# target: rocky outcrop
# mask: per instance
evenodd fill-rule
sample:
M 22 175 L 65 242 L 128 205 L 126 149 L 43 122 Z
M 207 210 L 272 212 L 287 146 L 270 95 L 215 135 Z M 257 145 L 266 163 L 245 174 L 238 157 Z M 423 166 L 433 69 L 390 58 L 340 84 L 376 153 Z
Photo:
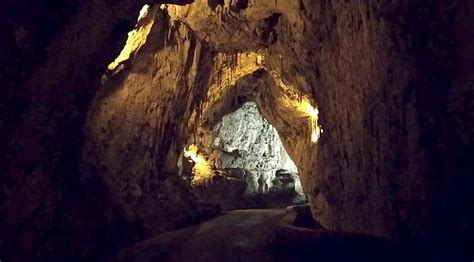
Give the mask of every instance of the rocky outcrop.
M 226 176 L 218 176 L 205 185 L 195 187 L 198 195 L 208 201 L 220 204 L 226 209 L 285 206 L 301 202 L 305 200 L 296 166 L 288 155 L 274 127 L 261 115 L 256 102 L 245 102 L 235 111 L 224 116 L 213 128 L 212 132 L 206 134 L 212 138 L 199 140 L 198 144 L 204 147 L 202 152 L 210 158 L 216 168 L 236 171 L 241 170 L 242 175 L 231 179 Z M 235 191 L 236 185 L 240 185 L 240 190 Z
M 281 169 L 276 172 L 275 177 L 272 181 L 272 185 L 269 191 L 269 195 L 276 198 L 276 203 L 280 199 L 288 200 L 292 204 L 299 204 L 303 203 L 306 199 L 303 191 L 301 185 L 299 177 L 297 173 L 292 172 L 288 170 Z
M 267 193 L 271 186 L 277 170 L 282 169 L 286 169 L 297 173 L 297 168 L 288 155 L 283 145 L 280 140 L 278 133 L 263 117 L 259 112 L 257 105 L 253 102 L 248 102 L 243 104 L 241 108 L 231 114 L 224 116 L 221 121 L 214 128 L 212 133 L 213 139 L 211 147 L 210 154 L 216 161 L 216 166 L 220 168 L 238 168 L 247 170 L 251 172 L 254 181 L 246 191 L 250 195 L 258 193 L 262 194 Z M 261 185 L 259 181 L 264 182 Z
M 251 208 L 256 208 L 264 206 L 259 201 L 248 196 L 246 196 L 246 191 L 248 187 L 248 183 L 245 177 L 253 175 L 249 172 L 241 169 L 228 169 L 226 170 L 217 170 L 219 174 L 212 177 L 207 183 L 194 185 L 193 190 L 197 197 L 208 203 L 213 203 L 219 205 L 223 210 L 227 210 Z

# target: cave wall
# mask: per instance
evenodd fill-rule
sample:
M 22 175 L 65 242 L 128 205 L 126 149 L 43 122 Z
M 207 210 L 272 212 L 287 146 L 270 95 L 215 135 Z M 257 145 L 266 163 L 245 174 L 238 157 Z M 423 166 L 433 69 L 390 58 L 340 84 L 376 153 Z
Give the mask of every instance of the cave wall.
M 218 117 L 232 110 L 232 103 L 226 103 L 237 98 L 234 88 L 236 82 L 259 68 L 258 55 L 254 53 L 223 52 L 199 39 L 189 27 L 180 21 L 169 18 L 167 8 L 159 9 L 145 45 L 129 60 L 124 62 L 113 72 L 109 73 L 90 110 L 84 130 L 85 138 L 83 153 L 82 175 L 86 178 L 95 178 L 103 182 L 108 191 L 108 205 L 129 223 L 136 224 L 147 234 L 161 232 L 184 224 L 196 215 L 195 200 L 178 178 L 177 164 L 185 145 L 194 142 L 193 137 L 212 130 L 211 122 L 215 123 Z M 240 83 L 239 88 L 248 90 L 256 86 Z M 204 121 L 211 129 L 201 130 Z M 216 107 L 215 103 L 220 103 L 222 107 Z M 173 191 L 182 193 L 174 196 Z M 212 115 L 212 122 L 207 118 Z M 277 88 L 274 83 L 270 87 Z M 273 107 L 268 103 L 267 108 Z
M 197 73 L 210 70 L 213 53 L 195 37 L 184 25 L 169 23 L 168 16 L 156 7 L 151 12 L 157 12 L 154 22 L 145 45 L 140 48 L 134 59 L 124 63 L 119 71 L 102 88 L 94 102 L 85 125 L 85 142 L 83 154 L 83 168 L 85 176 L 100 177 L 108 188 L 112 206 L 131 223 L 137 223 L 143 226 L 143 230 L 148 234 L 162 232 L 191 222 L 196 214 L 195 200 L 177 176 L 177 164 L 188 128 L 185 119 L 190 117 L 191 108 L 195 106 L 208 80 L 209 75 Z
M 297 168 L 288 155 L 282 143 L 276 130 L 260 113 L 257 106 L 254 102 L 247 102 L 234 112 L 223 117 L 220 122 L 215 125 L 211 133 L 212 137 L 212 143 L 210 146 L 210 155 L 216 159 L 218 168 L 236 168 L 245 169 L 251 172 L 257 188 L 250 188 L 247 192 L 251 194 L 260 193 L 267 193 L 272 184 L 271 181 L 275 178 L 276 170 L 283 169 L 297 173 Z M 258 192 L 258 188 L 262 188 L 262 192 Z
M 316 98 L 321 112 L 321 124 L 326 131 L 320 142 L 315 168 L 316 174 L 312 176 L 311 200 L 314 216 L 325 226 L 332 229 L 381 235 L 402 239 L 446 237 L 447 232 L 455 233 L 457 237 L 466 238 L 472 209 L 459 203 L 472 197 L 465 185 L 472 168 L 464 159 L 472 150 L 473 141 L 468 134 L 473 132 L 466 126 L 472 126 L 472 116 L 459 112 L 461 102 L 467 111 L 471 106 L 462 101 L 461 96 L 472 96 L 473 85 L 468 80 L 459 85 L 455 82 L 461 74 L 466 79 L 472 79 L 472 73 L 467 73 L 459 66 L 458 45 L 472 46 L 472 39 L 459 39 L 451 32 L 455 27 L 472 35 L 472 22 L 466 23 L 457 17 L 472 11 L 472 5 L 464 1 L 456 1 L 449 4 L 436 0 L 429 4 L 422 1 L 414 1 L 409 3 L 399 2 L 385 5 L 357 2 L 345 3 L 339 2 L 324 6 L 315 36 L 319 44 L 314 56 L 318 67 L 319 78 L 314 85 Z
M 364 1 L 265 1 L 251 2 L 246 9 L 234 11 L 228 1 L 212 10 L 199 12 L 206 7 L 199 1 L 176 12 L 172 16 L 188 24 L 195 32 L 218 50 L 257 50 L 264 58 L 263 67 L 280 86 L 286 86 L 313 99 L 320 111 L 320 122 L 324 131 L 317 149 L 308 145 L 301 135 L 281 135 L 286 148 L 301 170 L 303 186 L 309 194 L 313 215 L 327 229 L 404 239 L 442 238 L 448 232 L 456 232 L 457 236 L 466 237 L 472 215 L 471 204 L 462 205 L 463 199 L 472 199 L 467 184 L 472 184 L 469 174 L 473 168 L 464 157 L 472 152 L 472 115 L 467 113 L 472 105 L 467 102 L 472 96 L 472 50 L 472 21 L 467 21 L 473 5 L 465 1 L 444 2 Z M 272 117 L 273 111 L 280 111 L 277 100 L 258 103 L 262 112 L 279 131 L 285 133 L 284 125 L 296 125 L 296 122 L 278 121 L 282 114 Z M 258 38 L 252 43 L 263 43 L 263 48 L 257 49 L 249 44 L 249 39 Z M 269 21 L 273 14 L 281 15 L 275 24 Z M 243 20 L 249 25 L 246 29 L 236 28 Z M 235 31 L 239 38 L 222 37 Z M 276 42 L 267 42 L 269 34 L 277 38 Z M 222 97 L 227 97 L 227 89 L 222 89 Z M 270 91 L 266 99 L 273 99 Z
M 260 112 L 256 103 L 252 101 L 242 101 L 243 103 L 237 110 L 224 116 L 212 129 L 208 131 L 207 136 L 211 136 L 210 140 L 205 138 L 200 140 L 204 142 L 204 151 L 219 169 L 235 168 L 246 170 L 246 174 L 247 188 L 245 193 L 248 197 L 260 194 L 268 194 L 272 186 L 278 170 L 283 170 L 296 174 L 298 173 L 297 167 L 291 159 L 282 143 L 277 131 L 263 116 Z M 299 177 L 295 174 L 294 179 L 296 193 L 300 198 L 304 198 Z M 212 144 L 205 145 L 206 140 Z
M 144 2 L 117 1 L 112 4 L 103 0 L 54 2 L 48 1 L 4 1 L 0 14 L 0 23 L 2 27 L 2 62 L 0 77 L 2 84 L 0 91 L 0 153 L 0 182 L 2 186 L 0 197 L 0 252 L 5 260 L 14 257 L 19 260 L 73 257 L 78 258 L 90 255 L 101 256 L 107 248 L 113 248 L 119 238 L 112 231 L 119 232 L 125 228 L 105 224 L 104 202 L 107 197 L 106 190 L 98 179 L 82 179 L 78 168 L 81 156 L 83 138 L 82 129 L 89 107 L 99 86 L 102 75 L 107 65 L 119 53 L 125 42 L 127 33 L 135 24 L 137 15 Z M 168 1 L 179 4 L 186 1 Z
M 414 93 L 417 87 L 419 79 L 424 77 L 417 69 L 413 58 L 398 47 L 396 41 L 406 41 L 395 38 L 400 26 L 384 20 L 369 3 L 331 3 L 321 12 L 320 23 L 325 25 L 316 30 L 315 34 L 319 47 L 314 54 L 320 78 L 315 81 L 315 92 L 321 113 L 321 123 L 326 132 L 320 141 L 314 176 L 310 176 L 310 201 L 314 215 L 321 224 L 329 229 L 393 237 L 410 227 L 411 234 L 416 235 L 421 232 L 428 232 L 428 223 L 430 216 L 426 210 L 430 206 L 429 199 L 435 193 L 429 191 L 429 172 L 425 169 L 427 158 L 426 151 L 419 147 L 418 141 L 420 134 Z

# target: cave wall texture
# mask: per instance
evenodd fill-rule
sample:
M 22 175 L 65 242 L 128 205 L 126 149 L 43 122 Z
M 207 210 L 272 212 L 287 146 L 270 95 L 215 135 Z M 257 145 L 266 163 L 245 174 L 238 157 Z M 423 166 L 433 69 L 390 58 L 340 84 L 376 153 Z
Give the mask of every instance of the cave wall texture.
M 1 184 L 0 252 L 8 255 L 74 257 L 101 256 L 104 241 L 112 248 L 142 236 L 178 227 L 195 219 L 195 198 L 174 177 L 177 161 L 184 145 L 236 107 L 241 99 L 255 101 L 263 115 L 278 131 L 285 147 L 297 166 L 315 218 L 327 229 L 389 237 L 396 239 L 436 239 L 465 240 L 472 237 L 473 186 L 474 74 L 474 4 L 467 0 L 449 1 L 342 1 L 330 0 L 272 1 L 225 1 L 225 5 L 209 6 L 205 0 L 182 7 L 154 8 L 155 20 L 146 44 L 101 86 L 102 74 L 124 44 L 126 35 L 134 23 L 142 2 L 92 0 L 53 5 L 49 10 L 31 8 L 26 1 L 7 1 L 0 23 L 9 29 L 2 32 L 8 40 L 2 49 L 1 90 L 1 153 L 7 157 L 0 159 Z M 295 93 L 309 97 L 318 106 L 323 133 L 317 144 L 310 144 L 307 118 L 281 101 Z M 35 26 L 37 19 L 47 24 Z
M 253 173 L 252 178 L 255 182 L 256 187 L 249 190 L 251 194 L 257 192 L 259 188 L 264 191 L 259 193 L 267 193 L 272 184 L 271 182 L 275 177 L 277 170 L 284 169 L 292 172 L 297 173 L 297 168 L 289 156 L 284 147 L 275 128 L 259 113 L 258 106 L 253 102 L 247 102 L 234 112 L 223 117 L 219 123 L 213 127 L 210 149 L 210 155 L 216 159 L 218 167 L 223 168 L 234 168 L 245 169 Z
M 191 183 L 193 190 L 198 197 L 210 203 L 220 203 L 222 210 L 252 208 L 285 207 L 292 204 L 301 204 L 305 202 L 305 197 L 299 177 L 297 168 L 286 151 L 277 131 L 265 118 L 260 112 L 256 103 L 252 101 L 248 101 L 241 99 L 241 104 L 235 111 L 225 115 L 214 125 L 207 128 L 202 132 L 202 136 L 192 137 L 195 144 L 199 145 L 200 154 L 205 157 L 208 164 L 217 170 L 210 176 L 194 179 Z M 192 170 L 184 168 L 183 177 L 191 176 Z
M 315 56 L 320 78 L 315 83 L 317 100 L 321 110 L 321 123 L 327 131 L 320 142 L 313 181 L 312 204 L 314 214 L 322 224 L 330 228 L 388 236 L 404 239 L 415 237 L 448 237 L 447 232 L 467 237 L 469 233 L 467 229 L 472 217 L 472 195 L 468 188 L 472 183 L 472 166 L 465 157 L 472 154 L 472 113 L 472 103 L 466 103 L 466 97 L 472 98 L 472 73 L 466 73 L 464 66 L 473 67 L 461 61 L 472 60 L 472 38 L 473 22 L 465 19 L 474 6 L 466 1 L 451 2 L 435 1 L 428 4 L 422 1 L 410 1 L 376 6 L 357 3 L 339 3 L 326 7 L 323 22 L 315 35 L 321 44 Z
M 148 233 L 169 230 L 192 212 L 192 201 L 175 193 L 180 192 L 171 181 L 178 178 L 176 165 L 178 157 L 181 152 L 185 135 L 188 131 L 187 121 L 183 121 L 190 116 L 191 109 L 196 103 L 202 89 L 208 81 L 206 74 L 198 74 L 198 70 L 210 71 L 213 52 L 199 42 L 186 27 L 178 23 L 174 26 L 168 23 L 167 18 L 161 10 L 154 8 L 149 14 L 157 13 L 146 44 L 142 47 L 134 62 L 123 69 L 125 73 L 109 81 L 99 93 L 94 102 L 85 127 L 84 162 L 84 175 L 94 177 L 103 177 L 112 197 L 112 201 L 129 221 L 141 220 Z
M 1 153 L 0 166 L 2 190 L 0 207 L 0 251 L 5 259 L 12 258 L 23 260 L 30 258 L 69 257 L 80 258 L 90 254 L 98 256 L 108 248 L 123 240 L 111 232 L 119 232 L 124 229 L 117 227 L 118 223 L 107 224 L 103 203 L 107 200 L 106 190 L 96 178 L 82 179 L 77 168 L 81 158 L 83 134 L 82 129 L 89 106 L 100 84 L 101 77 L 107 66 L 117 55 L 124 45 L 128 31 L 133 28 L 138 13 L 145 1 L 116 1 L 112 4 L 107 1 L 38 1 L 33 4 L 29 1 L 15 1 L 2 2 L 0 21 L 2 28 L 2 50 L 0 102 L 1 113 L 0 124 Z M 183 3 L 187 1 L 167 1 L 171 3 Z

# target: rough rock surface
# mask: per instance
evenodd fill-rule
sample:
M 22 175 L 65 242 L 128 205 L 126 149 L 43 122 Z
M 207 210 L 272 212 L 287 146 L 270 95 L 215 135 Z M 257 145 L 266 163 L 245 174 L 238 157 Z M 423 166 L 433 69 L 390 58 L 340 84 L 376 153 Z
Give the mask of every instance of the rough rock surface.
M 231 169 L 219 170 L 214 171 L 216 174 L 204 183 L 193 184 L 192 189 L 198 198 L 208 203 L 221 205 L 222 210 L 244 209 L 253 208 L 279 208 L 286 207 L 290 205 L 306 203 L 306 199 L 304 194 L 301 190 L 301 186 L 298 186 L 299 178 L 297 174 L 281 170 L 271 182 L 271 187 L 265 192 L 255 192 L 259 185 L 265 185 L 264 181 L 255 181 L 255 175 L 250 171 L 243 169 L 229 168 Z
M 315 217 L 327 229 L 394 237 L 399 239 L 440 237 L 445 234 L 453 234 L 466 239 L 473 208 L 462 207 L 463 199 L 473 199 L 467 184 L 473 184 L 469 174 L 474 169 L 464 155 L 472 155 L 473 141 L 472 136 L 473 116 L 462 112 L 461 108 L 471 108 L 465 97 L 472 98 L 473 85 L 470 60 L 473 56 L 473 22 L 466 19 L 474 6 L 468 1 L 454 1 L 449 4 L 442 1 L 425 2 L 381 1 L 376 2 L 338 1 L 259 1 L 240 11 L 236 17 L 257 22 L 258 18 L 273 13 L 281 13 L 278 23 L 273 28 L 279 40 L 266 49 L 265 66 L 272 73 L 276 71 L 283 81 L 304 94 L 310 94 L 318 104 L 322 126 L 325 131 L 319 143 L 317 152 L 305 146 L 301 136 L 281 135 L 290 155 L 297 165 Z M 196 15 L 180 16 L 195 31 L 225 21 L 202 12 Z M 220 30 L 202 30 L 209 35 L 204 38 L 217 48 L 230 43 L 220 41 Z M 269 115 L 268 120 L 280 131 L 284 127 Z M 193 14 L 192 9 L 202 8 L 197 0 L 185 14 Z M 258 104 L 264 115 L 279 108 L 266 111 L 264 104 Z M 218 13 L 231 14 L 225 4 Z M 248 48 L 245 43 L 234 42 L 237 47 Z M 235 20 L 229 19 L 230 26 L 234 26 Z M 241 37 L 242 42 L 247 42 L 249 38 Z
M 473 172 L 473 166 L 466 161 L 464 155 L 472 155 L 473 145 L 472 135 L 473 118 L 460 111 L 461 106 L 467 111 L 473 106 L 465 103 L 464 96 L 473 97 L 473 74 L 465 71 L 464 59 L 472 59 L 474 55 L 472 51 L 474 23 L 465 21 L 466 14 L 473 11 L 474 5 L 465 1 L 434 1 L 429 4 L 423 1 L 393 2 L 383 1 L 378 5 L 367 2 L 335 2 L 321 10 L 316 29 L 313 37 L 319 44 L 314 53 L 313 72 L 318 72 L 318 78 L 313 85 L 321 113 L 321 124 L 326 131 L 320 141 L 315 166 L 315 173 L 302 182 L 309 187 L 310 202 L 316 219 L 324 226 L 331 229 L 388 236 L 399 239 L 428 238 L 446 239 L 448 235 L 457 239 L 466 238 L 472 209 L 461 207 L 464 199 L 474 199 L 464 183 L 473 183 L 467 174 Z M 459 37 L 460 30 L 470 35 L 470 39 Z
M 276 130 L 259 112 L 257 105 L 253 102 L 248 102 L 243 104 L 241 108 L 231 114 L 224 116 L 220 122 L 213 129 L 212 155 L 216 158 L 218 168 L 238 168 L 250 171 L 253 183 L 250 183 L 246 194 L 267 193 L 272 185 L 272 181 L 275 177 L 276 171 L 280 169 L 285 169 L 293 172 L 297 172 L 297 168 L 286 152 L 282 143 Z
M 83 141 L 82 129 L 91 103 L 100 87 L 100 81 L 105 69 L 123 47 L 128 31 L 132 29 L 140 9 L 146 1 L 116 1 L 112 3 L 100 0 L 72 1 L 8 1 L 3 2 L 0 11 L 1 38 L 0 107 L 0 183 L 2 187 L 0 199 L 0 253 L 5 260 L 64 260 L 71 257 L 78 259 L 90 256 L 99 257 L 127 241 L 133 241 L 135 235 L 141 235 L 140 230 L 104 210 L 111 209 L 107 188 L 100 177 L 82 177 L 79 166 Z M 168 1 L 176 4 L 180 1 Z
M 161 10 L 156 8 L 155 20 L 146 43 L 139 51 L 132 63 L 123 65 L 123 73 L 111 78 L 99 92 L 93 104 L 84 129 L 85 137 L 83 156 L 83 175 L 87 177 L 101 177 L 109 190 L 111 205 L 130 223 L 140 223 L 147 234 L 159 232 L 181 225 L 192 218 L 194 210 L 193 198 L 189 192 L 173 185 L 166 185 L 166 181 L 177 177 L 178 145 L 182 143 L 184 136 L 187 132 L 186 122 L 179 122 L 189 111 L 200 91 L 199 87 L 206 83 L 207 79 L 204 74 L 197 75 L 197 68 L 204 70 L 210 66 L 212 52 L 207 51 L 207 47 L 199 42 L 186 27 L 178 24 L 170 25 L 167 17 Z M 170 193 L 175 190 L 176 194 Z
M 261 115 L 256 102 L 245 102 L 235 111 L 226 115 L 214 126 L 212 131 L 207 134 L 212 138 L 197 142 L 203 146 L 203 150 L 215 168 L 225 170 L 203 185 L 195 185 L 194 188 L 198 196 L 210 202 L 221 204 L 224 209 L 267 207 L 282 207 L 293 204 L 303 202 L 305 198 L 295 164 L 288 155 L 275 128 Z
M 400 1 L 385 0 L 371 1 L 277 1 L 271 0 L 251 1 L 246 5 L 236 5 L 234 1 L 197 1 L 178 12 L 173 12 L 174 6 L 158 13 L 158 20 L 146 44 L 101 88 L 100 81 L 104 69 L 121 47 L 141 5 L 140 1 L 111 1 L 91 0 L 64 6 L 65 12 L 56 12 L 60 7 L 45 10 L 47 24 L 34 29 L 35 19 L 43 20 L 29 1 L 7 1 L 0 23 L 6 24 L 7 47 L 2 49 L 1 81 L 8 87 L 1 90 L 1 152 L 7 157 L 0 162 L 2 192 L 0 236 L 1 251 L 28 257 L 57 258 L 100 256 L 104 242 L 116 246 L 139 235 L 175 227 L 193 213 L 191 196 L 183 191 L 183 198 L 171 196 L 181 186 L 172 179 L 182 147 L 194 137 L 209 131 L 220 118 L 247 99 L 257 103 L 261 112 L 278 131 L 285 147 L 297 166 L 315 218 L 326 229 L 392 237 L 396 239 L 427 239 L 446 241 L 472 239 L 474 126 L 473 104 L 474 88 L 474 41 L 473 2 L 468 0 Z M 309 144 L 308 118 L 283 104 L 280 98 L 294 92 L 307 96 L 318 105 L 323 134 L 317 145 Z M 9 8 L 21 9 L 22 4 L 28 10 L 15 17 Z M 190 212 L 172 208 L 178 204 Z M 29 64 L 21 57 L 33 57 Z M 82 171 L 77 167 L 82 158 Z

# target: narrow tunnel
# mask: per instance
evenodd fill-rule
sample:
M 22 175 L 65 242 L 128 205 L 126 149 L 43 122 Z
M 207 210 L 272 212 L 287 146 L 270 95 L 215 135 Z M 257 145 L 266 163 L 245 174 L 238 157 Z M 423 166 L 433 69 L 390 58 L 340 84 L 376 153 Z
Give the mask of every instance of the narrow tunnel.
M 473 229 L 473 136 L 474 52 L 474 5 L 468 1 L 338 1 L 208 0 L 107 1 L 93 0 L 47 3 L 43 0 L 30 6 L 27 0 L 8 0 L 0 12 L 0 25 L 5 24 L 5 44 L 1 49 L 0 82 L 6 86 L 0 92 L 0 147 L 0 185 L 0 261 L 317 261 L 473 261 Z

